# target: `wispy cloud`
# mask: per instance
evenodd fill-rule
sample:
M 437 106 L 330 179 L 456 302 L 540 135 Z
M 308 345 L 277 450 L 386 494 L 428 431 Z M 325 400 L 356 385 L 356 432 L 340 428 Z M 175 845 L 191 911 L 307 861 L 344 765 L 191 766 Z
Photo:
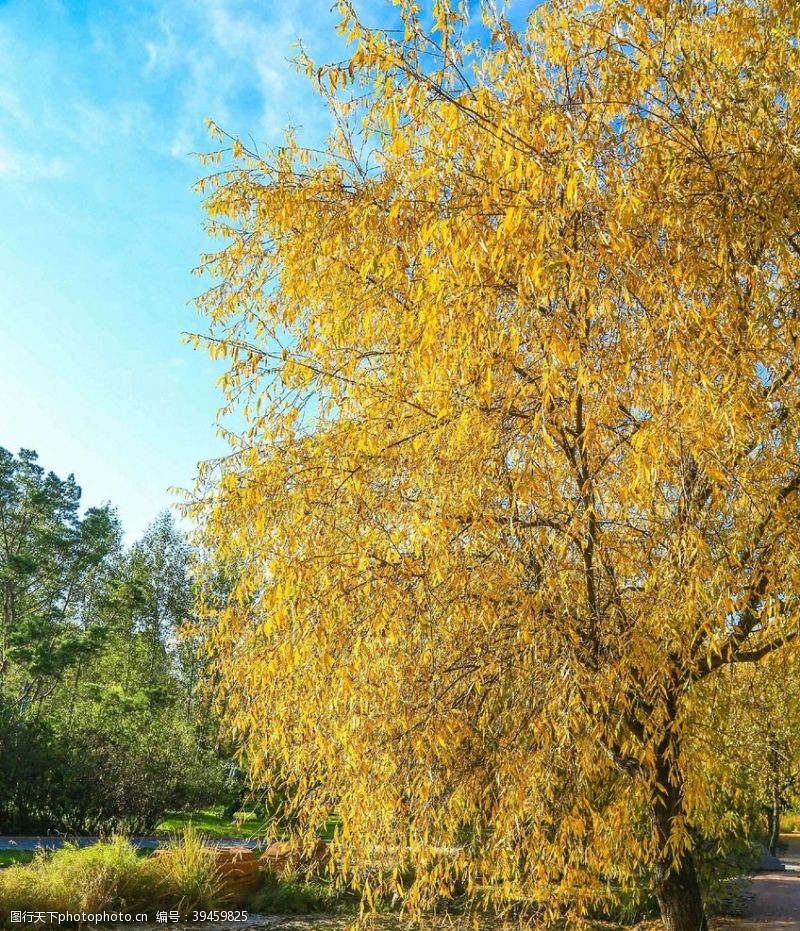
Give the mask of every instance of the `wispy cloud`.
M 138 98 L 117 100 L 100 105 L 83 97 L 77 97 L 66 102 L 63 109 L 62 116 L 64 123 L 63 131 L 75 144 L 87 149 L 96 150 L 105 146 L 119 147 L 122 140 L 138 140 L 143 143 L 154 129 L 150 108 L 147 102 Z
M 179 90 L 169 148 L 173 154 L 183 155 L 187 149 L 205 145 L 204 120 L 209 117 L 234 132 L 250 132 L 268 142 L 277 142 L 284 127 L 291 122 L 323 121 L 323 132 L 328 120 L 303 77 L 297 74 L 291 59 L 296 54 L 298 38 L 323 60 L 341 53 L 334 31 L 336 19 L 324 1 L 318 4 L 289 0 L 279 5 L 256 6 L 243 0 L 165 0 L 151 24 L 151 32 L 141 38 L 143 58 L 142 73 L 145 79 L 176 80 Z M 245 114 L 249 125 L 241 125 Z
M 11 445 L 42 445 L 43 459 L 59 470 L 77 470 L 96 494 L 117 501 L 127 524 L 139 528 L 159 505 L 166 485 L 191 484 L 195 461 L 225 451 L 209 429 L 220 398 L 213 387 L 222 364 L 188 352 L 185 366 L 175 357 L 179 331 L 200 325 L 184 304 L 202 286 L 188 276 L 197 254 L 210 248 L 200 226 L 199 198 L 191 192 L 192 181 L 202 169 L 182 156 L 209 144 L 202 121 L 209 116 L 233 133 L 252 133 L 259 142 L 278 143 L 283 124 L 302 124 L 301 140 L 317 145 L 327 128 L 327 115 L 304 77 L 289 62 L 297 36 L 318 62 L 340 59 L 344 53 L 328 0 L 139 0 L 114 3 L 101 0 L 0 0 L 0 211 L 12 220 L 0 226 L 0 266 L 5 280 L 0 305 L 0 329 L 13 333 L 15 351 L 0 369 L 0 390 L 32 399 L 21 412 L 11 404 L 0 410 L 0 427 Z M 389 0 L 355 0 L 375 22 L 394 15 Z
M 67 172 L 68 166 L 66 160 L 60 156 L 47 158 L 35 153 L 15 151 L 10 148 L 0 145 L 0 177 L 29 181 L 61 179 Z
M 330 11 L 330 0 L 285 0 L 255 5 L 249 0 L 141 0 L 135 16 L 123 14 L 124 5 L 90 5 L 90 15 L 69 36 L 69 43 L 59 44 L 60 27 L 37 45 L 25 41 L 24 35 L 0 19 L 0 145 L 13 139 L 12 151 L 45 152 L 57 144 L 71 163 L 116 146 L 120 153 L 132 151 L 130 146 L 180 158 L 209 145 L 204 123 L 208 117 L 233 133 L 252 134 L 259 142 L 278 143 L 287 124 L 303 128 L 302 137 L 317 144 L 330 126 L 330 119 L 305 78 L 293 65 L 298 39 L 319 62 L 342 58 L 344 45 L 335 33 L 336 15 Z M 56 176 L 66 168 L 63 160 L 6 155 L 0 172 L 6 175 L 18 172 L 23 162 L 43 176 Z M 27 87 L 24 103 L 10 88 Z M 369 8 L 382 0 L 364 0 Z M 20 130 L 8 131 L 9 122 Z
M 178 45 L 169 22 L 163 15 L 158 15 L 157 20 L 157 33 L 150 38 L 146 38 L 144 42 L 144 50 L 147 57 L 142 70 L 145 75 L 169 70 L 175 63 L 178 57 Z

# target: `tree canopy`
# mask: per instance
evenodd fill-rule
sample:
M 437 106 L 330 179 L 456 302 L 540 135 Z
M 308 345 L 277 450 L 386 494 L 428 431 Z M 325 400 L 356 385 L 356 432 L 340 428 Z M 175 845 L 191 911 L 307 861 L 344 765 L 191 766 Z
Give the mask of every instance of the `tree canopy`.
M 187 541 L 169 513 L 162 514 L 136 543 L 125 551 L 118 519 L 111 506 L 81 510 L 81 491 L 73 476 L 63 479 L 41 467 L 33 450 L 16 454 L 0 449 L 0 832 L 150 832 L 168 809 L 223 799 L 223 765 L 210 745 L 217 735 L 198 685 L 202 668 L 196 638 L 177 642 L 178 629 L 192 620 L 193 586 Z
M 98 629 L 92 625 L 91 603 L 108 575 L 111 562 L 121 547 L 121 534 L 115 514 L 109 507 L 89 509 L 83 517 L 78 516 L 81 491 L 71 474 L 65 481 L 38 465 L 36 452 L 23 449 L 17 457 L 0 447 L 0 582 L 3 594 L 3 607 L 0 619 L 0 697 L 13 664 L 19 668 L 17 701 L 25 705 L 40 700 L 53 689 L 64 669 L 96 646 Z
M 692 859 L 696 837 L 715 832 L 709 800 L 719 760 L 695 752 L 692 713 L 708 682 L 732 664 L 758 661 L 798 635 L 798 329 L 800 153 L 800 6 L 784 0 L 549 2 L 535 8 L 522 32 L 488 11 L 481 27 L 438 2 L 430 28 L 407 0 L 399 33 L 367 29 L 345 2 L 339 6 L 353 56 L 341 65 L 309 69 L 336 122 L 324 152 L 308 151 L 294 140 L 266 153 L 220 134 L 219 171 L 202 181 L 210 231 L 226 240 L 202 265 L 216 280 L 198 302 L 211 330 L 197 341 L 228 362 L 224 402 L 246 418 L 229 457 L 203 471 L 191 512 L 202 521 L 202 545 L 215 562 L 239 567 L 231 600 L 207 605 L 229 724 L 258 779 L 279 768 L 289 806 L 309 831 L 333 810 L 342 821 L 334 846 L 340 865 L 368 887 L 393 888 L 406 865 L 416 870 L 407 901 L 424 905 L 454 887 L 495 902 L 522 893 L 551 911 L 582 909 L 648 869 L 668 929 L 705 928 Z M 393 868 L 375 875 L 376 850 L 393 850 Z

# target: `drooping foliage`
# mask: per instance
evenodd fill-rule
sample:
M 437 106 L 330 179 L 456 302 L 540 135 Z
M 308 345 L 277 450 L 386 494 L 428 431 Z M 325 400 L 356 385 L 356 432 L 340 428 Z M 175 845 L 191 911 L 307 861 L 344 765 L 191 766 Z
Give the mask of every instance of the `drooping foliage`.
M 731 834 L 762 834 L 773 854 L 777 853 L 782 815 L 797 803 L 800 784 L 800 679 L 797 668 L 798 658 L 795 652 L 780 651 L 757 665 L 734 666 L 707 684 L 695 711 L 693 734 L 695 752 L 704 765 L 718 773 L 713 789 L 717 798 L 714 807 L 727 822 Z M 715 768 L 713 761 L 721 757 L 728 762 L 723 769 Z
M 402 3 L 400 33 L 365 28 L 349 5 L 339 7 L 353 57 L 341 66 L 310 70 L 337 124 L 322 154 L 304 150 L 289 136 L 284 147 L 261 154 L 237 139 L 208 159 L 222 168 L 202 182 L 211 231 L 226 240 L 202 265 L 216 280 L 197 304 L 211 325 L 201 344 L 226 361 L 225 404 L 246 418 L 229 457 L 202 473 L 192 511 L 212 562 L 240 567 L 231 599 L 207 607 L 228 721 L 257 779 L 279 770 L 288 805 L 308 831 L 337 811 L 339 865 L 368 887 L 392 888 L 406 866 L 416 870 L 407 901 L 425 904 L 457 888 L 496 902 L 521 895 L 552 911 L 585 907 L 648 871 L 668 928 L 705 928 L 691 854 L 699 836 L 715 832 L 714 780 L 726 760 L 693 754 L 693 714 L 706 686 L 729 664 L 756 662 L 798 635 L 798 328 L 800 153 L 800 6 L 784 0 L 698 2 L 602 0 L 586 7 L 558 0 L 538 6 L 521 32 L 487 12 L 483 29 L 437 2 L 429 29 L 412 2 Z

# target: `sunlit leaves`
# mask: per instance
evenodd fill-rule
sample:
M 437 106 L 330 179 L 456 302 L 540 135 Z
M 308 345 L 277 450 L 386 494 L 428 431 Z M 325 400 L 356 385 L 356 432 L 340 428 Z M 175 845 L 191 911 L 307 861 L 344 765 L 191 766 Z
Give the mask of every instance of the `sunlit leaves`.
M 525 37 L 492 19 L 493 41 L 466 54 L 460 18 L 439 5 L 435 32 L 427 31 L 412 3 L 401 5 L 404 39 L 363 27 L 345 4 L 341 26 L 355 48 L 349 65 L 307 70 L 331 104 L 337 125 L 324 153 L 304 152 L 290 135 L 283 148 L 261 155 L 236 141 L 204 188 L 210 228 L 224 239 L 221 251 L 202 260 L 216 282 L 197 304 L 212 324 L 206 346 L 230 365 L 222 383 L 227 404 L 248 410 L 229 458 L 204 470 L 193 507 L 210 560 L 237 566 L 240 581 L 228 607 L 211 612 L 224 708 L 257 780 L 284 779 L 290 810 L 309 833 L 334 809 L 341 819 L 337 861 L 376 891 L 394 888 L 391 869 L 413 863 L 419 868 L 409 901 L 424 904 L 459 879 L 485 899 L 529 897 L 554 910 L 605 895 L 607 878 L 625 884 L 643 863 L 679 863 L 708 805 L 687 753 L 696 685 L 727 664 L 768 651 L 797 633 L 797 338 L 798 60 L 789 53 L 800 15 L 794 4 L 630 4 L 611 0 L 582 9 L 558 2 L 538 6 Z M 680 782 L 666 837 L 643 818 Z

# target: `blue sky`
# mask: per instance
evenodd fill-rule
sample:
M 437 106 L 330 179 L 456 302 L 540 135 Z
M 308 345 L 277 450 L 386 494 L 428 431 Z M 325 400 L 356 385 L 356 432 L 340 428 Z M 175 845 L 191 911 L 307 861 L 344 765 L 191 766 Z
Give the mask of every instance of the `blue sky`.
M 188 302 L 201 284 L 189 273 L 205 246 L 200 200 L 190 187 L 202 170 L 188 153 L 210 147 L 203 123 L 208 116 L 233 133 L 251 134 L 259 141 L 276 142 L 287 122 L 302 126 L 302 137 L 319 143 L 328 123 L 306 80 L 289 62 L 298 35 L 318 61 L 342 57 L 329 0 L 6 0 L 0 6 L 0 446 L 36 448 L 44 465 L 63 475 L 74 471 L 89 505 L 109 500 L 117 506 L 130 540 L 172 500 L 167 486 L 190 486 L 197 461 L 223 451 L 213 427 L 219 396 L 214 384 L 218 372 L 206 357 L 181 344 L 181 331 L 203 327 Z M 370 0 L 370 20 L 376 24 L 390 9 L 378 0 Z

